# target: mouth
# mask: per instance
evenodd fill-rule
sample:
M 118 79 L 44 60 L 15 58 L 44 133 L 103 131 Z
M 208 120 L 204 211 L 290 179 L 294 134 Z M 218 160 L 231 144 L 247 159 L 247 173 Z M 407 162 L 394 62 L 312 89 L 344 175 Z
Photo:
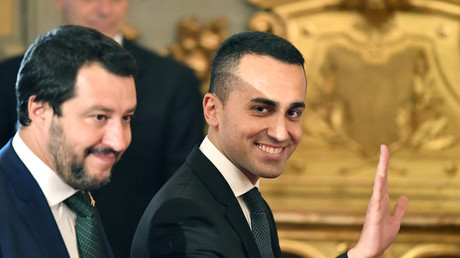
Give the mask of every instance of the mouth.
M 87 151 L 87 155 L 91 155 L 97 158 L 105 163 L 109 164 L 113 164 L 114 163 L 118 160 L 121 153 L 113 150 L 109 148 L 92 148 Z
M 92 160 L 97 162 L 93 164 L 100 164 L 97 166 L 100 166 L 106 168 L 113 166 L 116 163 L 117 159 L 115 155 L 113 154 L 104 154 L 96 153 L 92 153 L 88 156 L 92 157 L 91 156 L 94 158 Z
M 114 26 L 114 22 L 105 20 L 101 21 L 92 21 L 91 23 L 91 27 L 95 28 L 101 31 L 110 31 Z
M 266 153 L 272 155 L 276 155 L 281 153 L 285 147 L 275 147 L 261 144 L 257 143 L 255 145 L 261 150 Z

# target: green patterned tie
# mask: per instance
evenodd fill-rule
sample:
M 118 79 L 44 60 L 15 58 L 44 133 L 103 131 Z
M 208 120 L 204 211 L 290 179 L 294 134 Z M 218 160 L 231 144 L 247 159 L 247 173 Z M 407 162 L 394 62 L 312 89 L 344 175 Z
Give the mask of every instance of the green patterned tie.
M 87 192 L 79 191 L 64 201 L 66 205 L 76 213 L 76 233 L 78 245 L 79 254 L 80 258 L 92 258 L 105 257 L 101 242 L 100 235 L 98 228 L 98 223 L 97 219 L 95 215 L 95 207 L 91 203 L 92 199 Z

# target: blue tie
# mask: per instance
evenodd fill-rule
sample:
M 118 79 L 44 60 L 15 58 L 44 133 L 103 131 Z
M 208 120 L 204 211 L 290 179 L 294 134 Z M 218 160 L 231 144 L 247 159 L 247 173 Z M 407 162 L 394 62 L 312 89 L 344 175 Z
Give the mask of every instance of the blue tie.
M 92 206 L 91 201 L 90 194 L 79 191 L 64 201 L 66 205 L 76 213 L 76 231 L 78 246 L 79 254 L 80 258 L 92 258 L 105 257 L 101 241 L 97 223 L 98 223 L 97 219 L 95 215 L 95 207 Z
M 249 208 L 250 212 L 252 231 L 259 250 L 262 257 L 265 258 L 274 257 L 271 241 L 270 230 L 268 219 L 265 210 L 264 205 L 265 207 L 264 201 L 260 193 L 256 187 L 255 187 L 243 195 L 243 198 Z

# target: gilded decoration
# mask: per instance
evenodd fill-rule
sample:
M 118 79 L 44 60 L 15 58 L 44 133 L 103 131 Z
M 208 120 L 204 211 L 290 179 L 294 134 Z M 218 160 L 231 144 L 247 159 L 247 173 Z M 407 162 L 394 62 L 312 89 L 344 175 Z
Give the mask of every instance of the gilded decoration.
M 228 35 L 227 26 L 228 21 L 225 17 L 221 17 L 210 20 L 203 25 L 197 17 L 186 17 L 180 20 L 176 33 L 176 42 L 170 46 L 163 48 L 156 49 L 157 53 L 163 56 L 170 56 L 182 62 L 193 69 L 200 81 L 201 87 L 201 91 L 204 95 L 208 91 L 210 80 L 210 68 L 212 59 L 215 52 L 219 46 Z M 132 25 L 128 24 L 123 27 L 123 36 L 130 40 L 137 40 L 140 36 L 139 30 Z
M 262 190 L 273 210 L 278 223 L 280 240 L 306 244 L 328 257 L 335 255 L 350 247 L 358 238 L 370 196 L 381 143 L 390 147 L 390 194 L 393 199 L 400 195 L 407 195 L 410 200 L 410 207 L 396 241 L 383 256 L 388 257 L 458 257 L 460 244 L 460 181 L 459 177 L 460 149 L 460 70 L 459 35 L 460 1 L 448 0 L 247 0 L 262 9 L 249 22 L 250 29 L 270 32 L 285 37 L 300 49 L 306 59 L 306 74 L 308 83 L 307 106 L 303 122 L 303 138 L 281 177 L 275 180 L 264 180 Z M 304 254 L 297 257 L 315 257 Z
M 0 36 L 4 37 L 5 36 L 9 36 L 12 34 L 13 30 L 13 16 L 14 18 L 13 11 L 13 1 L 11 0 L 0 0 Z
M 201 90 L 204 95 L 208 91 L 210 80 L 210 69 L 212 58 L 215 52 L 224 39 L 228 36 L 227 27 L 227 19 L 223 17 L 213 19 L 203 24 L 201 24 L 199 19 L 194 17 L 186 17 L 180 21 L 177 32 L 177 42 L 166 49 L 158 50 L 160 54 L 169 55 L 185 63 L 194 70 L 201 83 Z

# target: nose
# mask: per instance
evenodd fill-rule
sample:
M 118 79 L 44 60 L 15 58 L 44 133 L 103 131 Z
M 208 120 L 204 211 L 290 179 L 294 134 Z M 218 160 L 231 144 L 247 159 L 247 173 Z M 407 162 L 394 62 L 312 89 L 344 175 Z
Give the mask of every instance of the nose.
M 100 14 L 104 15 L 108 15 L 111 11 L 112 5 L 112 1 L 114 0 L 99 0 L 97 5 L 97 9 Z
M 285 141 L 289 138 L 289 134 L 288 129 L 286 118 L 283 116 L 277 116 L 276 118 L 271 121 L 268 127 L 267 132 L 268 136 L 274 139 L 279 142 Z
M 121 152 L 125 151 L 128 147 L 131 141 L 131 130 L 129 124 L 128 125 L 122 121 L 112 121 L 112 123 L 108 124 L 104 135 L 102 143 L 107 146 L 115 150 L 116 151 Z

